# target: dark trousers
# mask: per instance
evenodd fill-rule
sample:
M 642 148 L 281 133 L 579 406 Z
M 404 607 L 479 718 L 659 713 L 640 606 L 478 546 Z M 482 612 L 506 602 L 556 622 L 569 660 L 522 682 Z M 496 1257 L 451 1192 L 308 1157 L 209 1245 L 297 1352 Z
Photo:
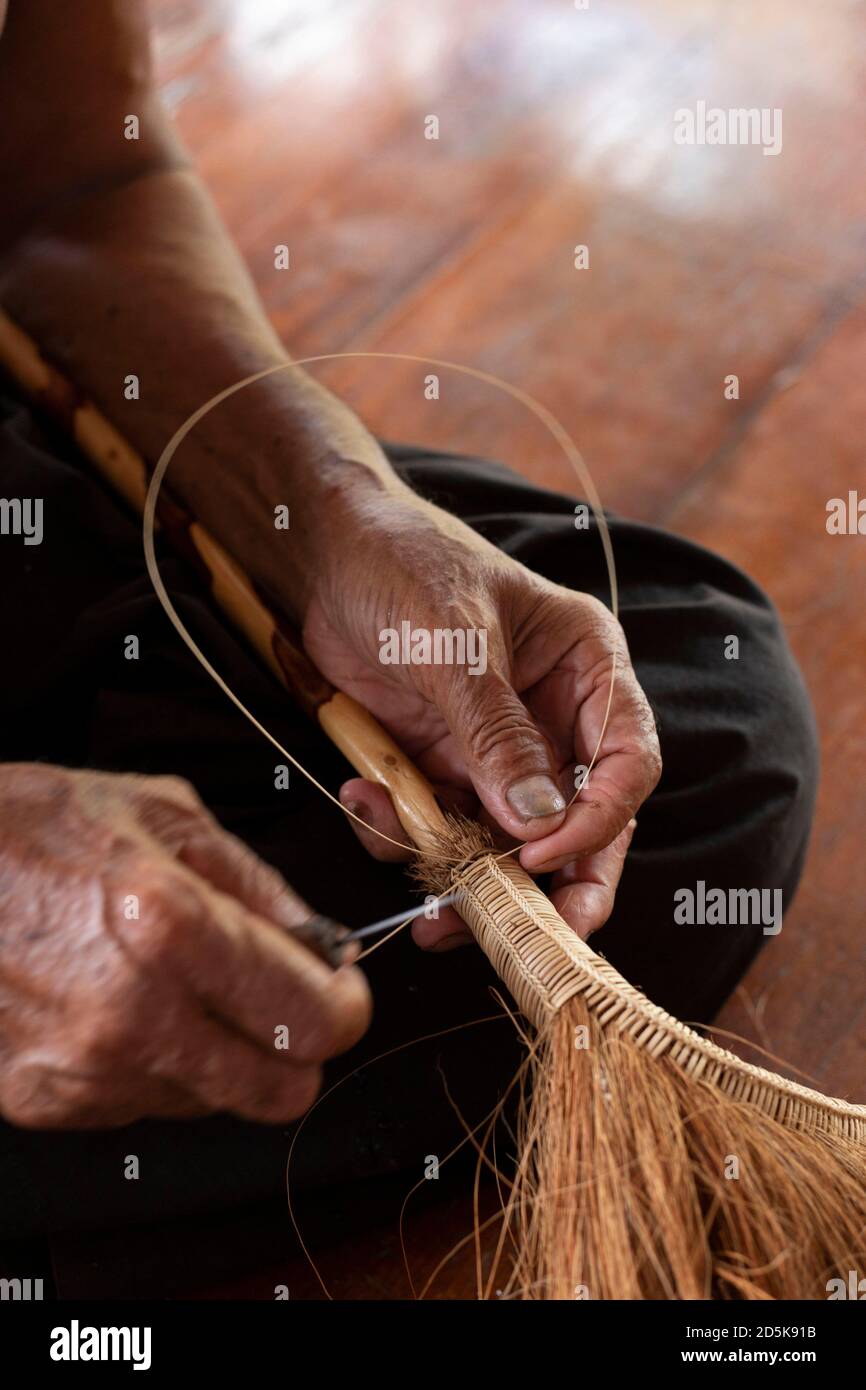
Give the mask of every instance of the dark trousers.
M 335 809 L 294 771 L 289 790 L 274 789 L 275 752 L 226 700 L 180 642 L 153 593 L 143 563 L 140 526 L 65 443 L 45 433 L 18 403 L 6 401 L 0 415 L 2 496 L 44 498 L 44 540 L 27 548 L 19 536 L 0 536 L 2 649 L 7 659 L 0 724 L 0 761 L 40 760 L 93 769 L 179 774 L 189 779 L 223 824 L 277 867 L 314 908 L 355 927 L 403 907 L 414 897 L 401 868 L 378 865 L 366 856 Z M 664 763 L 663 780 L 642 811 L 611 920 L 592 943 L 657 1003 L 688 1021 L 710 1021 L 766 939 L 760 926 L 675 925 L 674 893 L 704 880 L 707 887 L 780 888 L 787 908 L 801 872 L 818 779 L 816 739 L 809 699 L 768 598 L 740 570 L 699 547 L 655 527 L 610 517 L 625 630 L 635 666 L 658 719 Z M 283 1190 L 289 1131 L 219 1117 L 197 1122 L 143 1122 L 117 1131 L 45 1134 L 0 1127 L 1 1235 L 108 1226 L 244 1204 Z M 335 1184 L 407 1167 L 421 1176 L 426 1154 L 443 1155 L 463 1133 L 451 1100 L 472 1124 L 493 1107 L 521 1060 L 513 1026 L 506 1018 L 407 1048 L 351 1077 L 315 1112 L 297 1147 L 292 1179 L 298 1186 Z M 390 459 L 416 490 L 459 516 L 525 565 L 564 585 L 609 597 L 599 536 L 574 527 L 574 498 L 540 489 L 495 464 L 390 446 Z M 362 1045 L 327 1069 L 330 1083 L 390 1048 L 500 1011 L 489 990 L 497 981 L 478 949 L 425 955 L 404 934 L 369 958 L 375 1020 Z M 290 702 L 211 604 L 192 571 L 163 547 L 160 564 L 167 586 L 204 649 L 263 722 L 334 791 L 351 770 Z M 123 1179 L 125 1155 L 139 1156 L 141 1179 Z M 124 659 L 124 638 L 139 636 L 140 660 Z M 726 638 L 739 638 L 739 659 L 726 659 Z

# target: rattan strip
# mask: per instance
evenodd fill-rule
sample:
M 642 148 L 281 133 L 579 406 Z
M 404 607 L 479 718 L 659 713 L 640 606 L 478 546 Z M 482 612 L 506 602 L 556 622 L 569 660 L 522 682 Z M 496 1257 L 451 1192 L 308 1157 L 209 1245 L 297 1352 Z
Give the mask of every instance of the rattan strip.
M 488 854 L 472 862 L 455 881 L 458 911 L 465 917 L 498 975 L 504 980 L 522 1011 L 540 1028 L 574 995 L 582 993 L 603 1026 L 616 1026 L 657 1058 L 665 1054 L 680 1068 L 791 1127 L 821 1130 L 866 1142 L 866 1107 L 830 1097 L 746 1062 L 710 1041 L 650 1002 L 569 928 L 524 870 L 512 859 L 498 859 Z

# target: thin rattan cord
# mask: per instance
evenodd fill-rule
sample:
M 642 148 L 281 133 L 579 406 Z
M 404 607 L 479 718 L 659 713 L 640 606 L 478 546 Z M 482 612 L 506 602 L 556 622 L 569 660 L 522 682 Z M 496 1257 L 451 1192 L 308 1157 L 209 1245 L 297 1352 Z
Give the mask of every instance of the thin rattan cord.
M 196 424 L 218 405 L 245 388 L 280 372 L 318 362 L 352 358 L 368 358 L 398 360 L 451 369 L 497 387 L 525 406 L 545 427 L 559 445 L 587 495 L 600 536 L 609 583 L 611 610 L 615 618 L 618 614 L 618 585 L 611 538 L 599 495 L 581 453 L 559 420 L 544 406 L 528 393 L 489 373 L 442 359 L 426 358 L 409 354 L 377 352 L 346 352 L 331 354 L 321 354 L 280 364 L 253 374 L 218 393 L 200 407 L 177 429 L 161 454 L 147 488 L 143 512 L 143 540 L 146 564 L 153 587 L 167 615 L 181 638 L 222 691 L 263 736 L 324 795 L 346 815 L 387 842 L 412 853 L 415 847 L 396 840 L 364 821 L 346 807 L 285 749 L 248 708 L 206 657 L 179 616 L 167 592 L 159 571 L 154 544 L 156 507 L 160 489 L 169 465 L 177 449 Z M 573 805 L 586 785 L 599 757 L 609 720 L 616 680 L 617 661 L 614 649 L 606 706 L 597 742 L 585 772 L 568 805 Z

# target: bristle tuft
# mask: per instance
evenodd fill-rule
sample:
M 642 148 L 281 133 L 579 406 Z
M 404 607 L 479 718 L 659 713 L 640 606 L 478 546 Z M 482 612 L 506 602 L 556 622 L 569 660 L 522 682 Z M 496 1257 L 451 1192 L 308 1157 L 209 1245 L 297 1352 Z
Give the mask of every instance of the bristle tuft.
M 507 1213 L 515 1253 L 507 1283 L 494 1267 L 489 1276 L 506 1297 L 551 1300 L 825 1299 L 848 1287 L 851 1270 L 862 1271 L 866 1257 L 866 1189 L 862 1146 L 843 1137 L 788 1129 L 752 1107 L 724 1095 L 704 1079 L 685 1074 L 669 1056 L 654 1060 L 634 1039 L 604 1027 L 580 996 L 570 999 L 544 1030 L 534 1056 L 535 1085 L 521 1125 L 520 1161 Z
M 740 1059 L 656 1007 L 570 929 L 514 858 L 496 855 L 487 831 L 455 817 L 438 844 L 418 861 L 416 876 L 436 894 L 456 887 L 456 906 L 520 1008 L 539 1031 L 530 1051 L 531 1094 L 521 1111 L 517 1166 L 484 1294 L 527 1299 L 825 1299 L 866 1262 L 866 1107 L 828 1097 Z
M 495 848 L 491 832 L 476 822 L 459 815 L 448 814 L 447 819 L 448 829 L 435 837 L 435 842 L 416 858 L 411 867 L 412 874 L 422 888 L 437 895 L 443 895 L 449 891 L 454 881 L 473 861 L 490 853 Z

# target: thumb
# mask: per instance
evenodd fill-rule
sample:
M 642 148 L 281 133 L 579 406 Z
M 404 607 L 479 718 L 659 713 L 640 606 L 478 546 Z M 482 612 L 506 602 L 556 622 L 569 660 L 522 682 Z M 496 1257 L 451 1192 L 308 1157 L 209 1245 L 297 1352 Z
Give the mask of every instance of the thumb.
M 561 823 L 567 803 L 558 786 L 556 768 L 549 743 L 502 672 L 489 668 L 481 675 L 470 675 L 467 669 L 445 672 L 436 702 L 453 735 L 479 799 L 501 827 L 516 838 L 535 838 L 549 833 Z

